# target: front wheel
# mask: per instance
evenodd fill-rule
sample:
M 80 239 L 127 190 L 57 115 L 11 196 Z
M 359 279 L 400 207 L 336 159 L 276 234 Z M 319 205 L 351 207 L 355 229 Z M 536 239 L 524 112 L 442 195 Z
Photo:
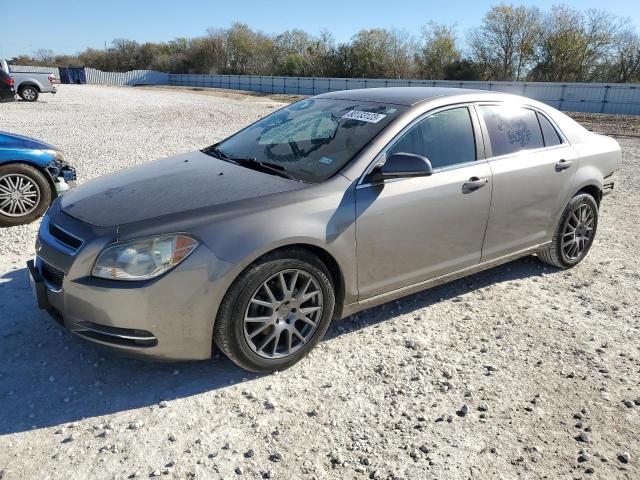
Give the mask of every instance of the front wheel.
M 564 269 L 573 267 L 584 259 L 590 249 L 596 234 L 598 222 L 598 206 L 594 198 L 586 193 L 580 193 L 571 199 L 564 211 L 556 230 L 551 244 L 543 250 L 538 253 L 538 258 L 545 263 Z
M 20 88 L 18 93 L 22 100 L 29 102 L 34 102 L 38 100 L 39 94 L 38 90 L 32 86 L 25 86 Z
M 330 275 L 326 267 L 317 257 L 302 249 L 293 249 L 267 255 L 244 271 L 230 288 L 221 305 L 214 329 L 214 340 L 225 355 L 241 367 L 254 372 L 268 372 L 287 368 L 300 360 L 322 339 L 332 319 L 335 300 L 334 290 Z
M 20 225 L 29 223 L 43 215 L 52 201 L 52 192 L 49 183 L 43 174 L 33 167 L 25 164 L 10 164 L 0 166 L 0 227 L 6 227 Z

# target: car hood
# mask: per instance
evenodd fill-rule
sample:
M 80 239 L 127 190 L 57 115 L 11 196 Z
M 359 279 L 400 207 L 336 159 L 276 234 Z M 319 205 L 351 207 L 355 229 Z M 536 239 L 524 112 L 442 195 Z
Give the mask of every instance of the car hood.
M 59 148 L 44 142 L 28 137 L 16 134 L 0 131 L 0 148 L 22 148 L 32 150 L 48 150 L 59 151 Z
M 220 160 L 198 151 L 152 162 L 92 180 L 64 194 L 61 201 L 61 208 L 63 212 L 87 223 L 98 226 L 115 226 L 206 207 L 222 206 L 232 202 L 304 188 L 309 184 L 256 171 Z

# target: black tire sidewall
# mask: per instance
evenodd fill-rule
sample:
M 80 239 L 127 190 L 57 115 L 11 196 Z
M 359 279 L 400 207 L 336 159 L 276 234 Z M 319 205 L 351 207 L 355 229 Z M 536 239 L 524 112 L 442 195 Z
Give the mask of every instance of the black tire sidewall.
M 0 177 L 7 174 L 16 173 L 24 175 L 28 177 L 35 182 L 40 190 L 40 201 L 36 209 L 26 215 L 19 217 L 9 217 L 0 213 L 0 227 L 7 227 L 27 224 L 42 216 L 50 205 L 53 195 L 51 186 L 44 175 L 38 170 L 30 165 L 15 163 L 14 164 L 0 165 Z
M 323 265 L 318 262 L 312 262 L 298 258 L 282 258 L 267 261 L 250 268 L 242 278 L 232 286 L 227 299 L 231 305 L 227 318 L 218 318 L 217 322 L 222 322 L 222 329 L 218 330 L 218 334 L 226 335 L 227 345 L 232 351 L 231 359 L 244 368 L 252 371 L 265 372 L 285 369 L 296 363 L 309 353 L 313 348 L 324 336 L 332 319 L 335 301 L 335 296 L 329 273 Z M 262 283 L 279 272 L 288 269 L 299 269 L 305 271 L 314 277 L 322 290 L 323 298 L 323 313 L 318 327 L 311 338 L 301 349 L 286 358 L 270 359 L 259 356 L 249 346 L 244 335 L 244 315 L 248 304 L 252 296 Z
M 584 193 L 575 196 L 567 206 L 563 215 L 560 225 L 560 230 L 556 240 L 556 247 L 560 261 L 565 267 L 569 268 L 575 266 L 583 260 L 589 252 L 595 240 L 599 221 L 599 211 L 598 206 L 594 198 L 588 194 Z M 563 233 L 571 215 L 574 211 L 584 204 L 588 205 L 593 209 L 594 215 L 593 235 L 585 251 L 578 257 L 574 259 L 569 259 L 565 254 L 562 245 Z
M 38 100 L 39 94 L 38 90 L 34 87 L 30 86 L 24 86 L 26 87 L 21 87 L 19 91 L 19 95 L 22 100 L 28 102 L 34 102 Z M 34 98 L 32 99 L 28 99 L 24 98 L 24 91 L 26 90 L 32 90 L 34 93 Z

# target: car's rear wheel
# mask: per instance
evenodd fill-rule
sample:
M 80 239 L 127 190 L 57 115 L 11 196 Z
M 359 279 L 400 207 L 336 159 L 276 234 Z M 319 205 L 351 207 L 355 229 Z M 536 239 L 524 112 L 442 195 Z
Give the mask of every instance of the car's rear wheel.
M 222 352 L 239 366 L 251 371 L 266 372 L 288 368 L 307 354 L 323 337 L 331 321 L 335 301 L 334 290 L 329 272 L 324 264 L 312 254 L 302 249 L 293 249 L 286 251 L 279 251 L 264 257 L 246 269 L 229 289 L 220 307 L 214 330 L 214 340 Z
M 557 227 L 551 244 L 543 250 L 538 253 L 538 258 L 545 263 L 564 269 L 573 267 L 583 260 L 590 249 L 596 234 L 598 222 L 598 205 L 594 198 L 586 193 L 578 193 L 567 205 Z
M 33 102 L 38 101 L 39 93 L 36 87 L 28 85 L 30 86 L 21 86 L 18 93 L 22 100 L 29 102 Z
M 20 225 L 29 223 L 38 218 L 45 212 L 51 202 L 52 196 L 51 188 L 45 176 L 35 168 L 25 164 L 10 164 L 0 166 L 0 226 L 4 227 Z

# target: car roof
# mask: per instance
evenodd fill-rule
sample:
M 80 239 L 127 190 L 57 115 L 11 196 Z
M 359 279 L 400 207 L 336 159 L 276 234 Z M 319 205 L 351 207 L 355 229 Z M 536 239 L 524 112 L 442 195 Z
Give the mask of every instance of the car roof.
M 377 88 L 356 89 L 330 92 L 314 96 L 318 98 L 375 102 L 411 106 L 436 97 L 452 97 L 473 94 L 495 94 L 497 93 L 484 90 L 447 87 L 381 87 Z

